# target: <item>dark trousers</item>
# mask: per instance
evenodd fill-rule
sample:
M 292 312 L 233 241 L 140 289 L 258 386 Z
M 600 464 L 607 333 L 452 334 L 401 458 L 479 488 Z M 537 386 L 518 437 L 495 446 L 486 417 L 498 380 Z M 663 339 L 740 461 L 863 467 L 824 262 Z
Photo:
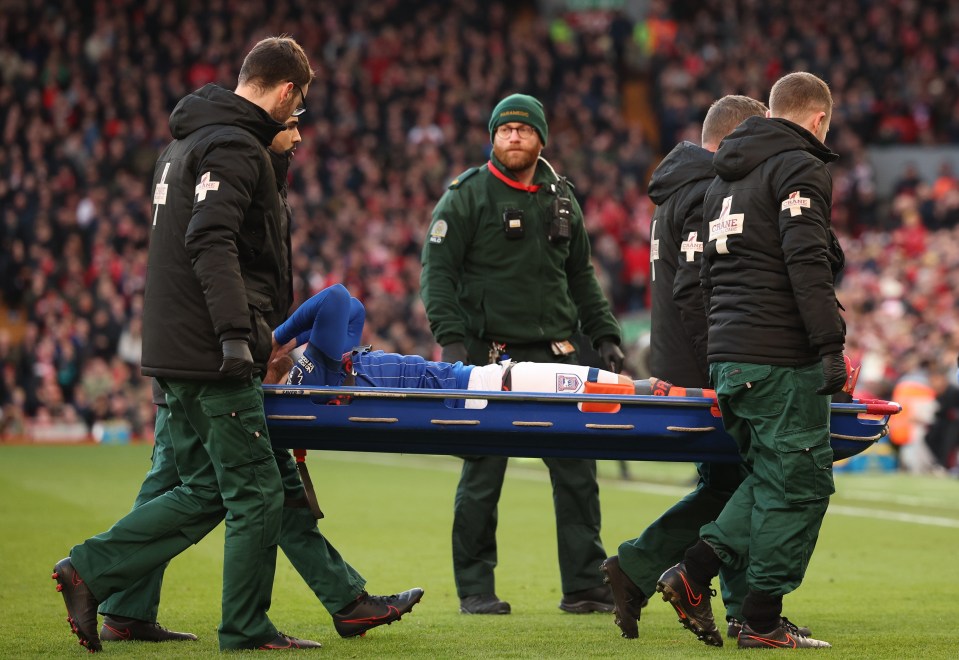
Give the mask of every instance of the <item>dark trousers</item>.
M 72 561 L 96 598 L 101 601 L 112 594 L 130 587 L 202 538 L 226 517 L 221 623 L 219 627 L 220 649 L 254 648 L 273 639 L 278 633 L 266 614 L 270 606 L 277 543 L 283 504 L 282 484 L 266 427 L 260 382 L 249 383 L 163 380 L 162 385 L 170 409 L 169 426 L 177 468 L 182 484 L 135 508 L 107 531 L 71 549 Z
M 452 539 L 454 574 L 458 595 L 462 597 L 495 592 L 494 569 L 497 563 L 496 531 L 498 518 L 498 504 L 508 459 L 497 456 L 466 457 L 455 497 Z M 569 593 L 600 586 L 603 579 L 598 567 L 607 556 L 600 539 L 601 517 L 595 461 L 590 459 L 549 458 L 544 460 L 550 472 L 557 529 L 557 541 L 562 592 Z M 552 354 L 546 342 L 540 346 L 525 346 L 520 350 L 506 348 L 513 361 L 557 362 L 576 364 L 575 355 L 559 357 Z M 488 364 L 489 344 L 475 339 L 467 342 L 471 363 Z
M 830 398 L 814 392 L 822 383 L 822 371 L 819 362 L 801 368 L 727 362 L 711 364 L 711 379 L 715 386 L 725 428 L 735 440 L 750 472 L 715 521 L 704 526 L 701 535 L 728 567 L 747 567 L 748 589 L 779 597 L 796 589 L 802 580 L 817 541 L 822 521 L 834 488 L 832 472 L 833 455 L 829 435 Z
M 665 570 L 682 560 L 686 549 L 696 543 L 700 536 L 701 527 L 716 518 L 746 475 L 745 467 L 741 464 L 710 463 L 696 465 L 700 477 L 695 489 L 665 512 L 645 529 L 639 537 L 623 542 L 617 550 L 621 569 L 648 598 L 654 593 L 657 581 Z M 741 610 L 747 587 L 745 568 L 736 569 L 723 567 L 720 573 L 720 583 L 727 616 L 742 619 Z
M 291 563 L 327 610 L 332 614 L 352 602 L 365 588 L 365 580 L 340 555 L 318 530 L 316 520 L 307 508 L 284 506 L 279 545 Z M 173 456 L 173 444 L 169 429 L 170 412 L 168 406 L 158 406 L 155 428 L 155 441 L 151 464 L 134 504 L 134 509 L 181 485 Z M 164 571 L 166 563 L 128 589 L 114 594 L 100 604 L 99 613 L 156 622 Z M 274 453 L 283 484 L 285 498 L 288 503 L 302 496 L 303 488 L 289 450 L 276 449 Z

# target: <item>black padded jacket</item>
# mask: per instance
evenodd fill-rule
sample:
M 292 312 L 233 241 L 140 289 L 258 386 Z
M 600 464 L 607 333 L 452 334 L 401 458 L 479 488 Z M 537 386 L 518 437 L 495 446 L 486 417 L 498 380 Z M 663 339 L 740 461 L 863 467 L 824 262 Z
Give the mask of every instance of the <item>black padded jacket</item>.
M 211 84 L 181 99 L 171 115 L 170 124 L 174 139 L 157 160 L 153 183 L 154 200 L 144 307 L 142 370 L 145 375 L 185 379 L 220 379 L 221 341 L 228 339 L 247 339 L 257 367 L 263 374 L 271 350 L 271 330 L 285 318 L 292 300 L 288 223 L 278 193 L 275 173 L 267 148 L 283 125 L 261 108 L 226 89 Z
M 844 264 L 843 252 L 829 225 L 833 183 L 826 164 L 838 158 L 812 134 L 788 119 L 749 118 L 723 140 L 713 160 L 717 175 L 705 194 L 703 232 L 706 238 L 701 275 L 708 320 L 708 362 L 734 361 L 787 366 L 811 364 L 826 354 L 843 350 L 845 329 L 835 291 L 835 279 Z

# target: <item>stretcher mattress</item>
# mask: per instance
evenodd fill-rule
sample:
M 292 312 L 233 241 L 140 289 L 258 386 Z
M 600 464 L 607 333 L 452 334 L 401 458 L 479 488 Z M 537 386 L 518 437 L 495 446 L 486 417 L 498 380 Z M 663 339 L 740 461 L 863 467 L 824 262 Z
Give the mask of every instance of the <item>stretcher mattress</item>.
M 497 455 L 521 457 L 565 457 L 626 460 L 736 462 L 741 460 L 734 441 L 725 431 L 714 399 L 699 397 L 529 393 L 339 387 L 294 387 L 268 384 L 264 388 L 268 429 L 275 448 L 451 455 Z M 889 417 L 902 409 L 896 402 L 854 399 L 852 403 L 831 404 L 831 441 L 836 461 L 863 452 L 887 433 Z M 454 407 L 455 400 L 484 399 L 488 405 L 480 410 Z

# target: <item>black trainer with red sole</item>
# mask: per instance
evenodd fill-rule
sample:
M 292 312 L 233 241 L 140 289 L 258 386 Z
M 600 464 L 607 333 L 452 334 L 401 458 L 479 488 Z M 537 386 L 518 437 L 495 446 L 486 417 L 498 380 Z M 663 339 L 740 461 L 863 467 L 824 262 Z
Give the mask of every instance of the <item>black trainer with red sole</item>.
M 342 637 L 362 636 L 370 629 L 399 620 L 415 606 L 422 598 L 424 591 L 420 588 L 414 588 L 398 594 L 387 596 L 375 596 L 364 592 L 352 603 L 333 614 L 333 623 L 338 634 Z
M 57 581 L 57 589 L 63 597 L 68 615 L 67 619 L 72 631 L 79 639 L 79 643 L 92 653 L 102 651 L 102 646 L 97 630 L 97 612 L 98 602 L 72 564 L 70 558 L 66 558 L 55 564 L 51 578 Z

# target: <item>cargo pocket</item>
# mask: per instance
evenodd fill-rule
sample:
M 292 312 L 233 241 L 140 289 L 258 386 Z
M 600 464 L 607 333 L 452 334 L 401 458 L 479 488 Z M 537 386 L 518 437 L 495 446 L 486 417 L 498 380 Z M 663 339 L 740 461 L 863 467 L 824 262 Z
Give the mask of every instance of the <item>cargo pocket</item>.
M 262 394 L 255 390 L 245 390 L 238 392 L 229 392 L 202 399 L 200 402 L 203 412 L 210 417 L 219 450 L 220 463 L 227 468 L 235 467 L 274 457 L 269 439 L 262 402 Z
M 804 435 L 777 439 L 776 445 L 779 457 L 785 491 L 784 496 L 786 502 L 797 503 L 825 499 L 835 492 L 832 469 L 833 453 L 829 440 L 824 441 Z
M 784 396 L 769 379 L 772 369 L 769 365 L 736 364 L 721 374 L 721 390 L 716 391 L 730 397 L 736 407 L 737 413 L 743 416 L 776 416 L 783 412 L 785 404 Z

